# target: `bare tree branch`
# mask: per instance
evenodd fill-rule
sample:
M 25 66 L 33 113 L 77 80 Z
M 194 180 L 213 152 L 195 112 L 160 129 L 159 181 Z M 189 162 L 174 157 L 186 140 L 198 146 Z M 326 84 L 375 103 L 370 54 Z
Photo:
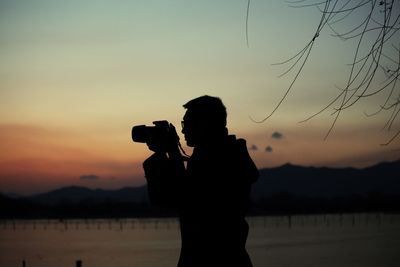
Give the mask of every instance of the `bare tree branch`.
M 354 54 L 345 86 L 339 89 L 339 93 L 321 109 L 301 122 L 306 122 L 333 107 L 333 120 L 325 138 L 327 138 L 333 130 L 343 111 L 357 104 L 361 99 L 370 97 L 387 92 L 382 104 L 378 106 L 378 110 L 370 114 L 364 112 L 366 116 L 370 117 L 382 112 L 390 112 L 384 129 L 391 130 L 394 126 L 399 129 L 386 144 L 387 145 L 400 136 L 400 128 L 399 121 L 400 115 L 400 87 L 398 82 L 400 73 L 400 43 L 399 35 L 400 25 L 400 0 L 361 0 L 357 1 L 347 0 L 328 0 L 322 1 L 302 0 L 288 2 L 290 7 L 301 8 L 316 7 L 321 13 L 321 18 L 311 40 L 296 54 L 283 62 L 273 65 L 280 65 L 291 64 L 279 77 L 287 75 L 297 67 L 295 74 L 282 97 L 269 115 L 259 122 L 263 122 L 272 116 L 288 96 L 308 60 L 316 40 L 324 28 L 328 28 L 331 32 L 333 37 L 345 41 L 356 39 Z M 362 17 L 357 17 L 359 22 L 354 25 L 354 18 L 363 13 Z M 345 30 L 345 26 L 350 27 Z M 396 94 L 397 98 L 393 99 Z

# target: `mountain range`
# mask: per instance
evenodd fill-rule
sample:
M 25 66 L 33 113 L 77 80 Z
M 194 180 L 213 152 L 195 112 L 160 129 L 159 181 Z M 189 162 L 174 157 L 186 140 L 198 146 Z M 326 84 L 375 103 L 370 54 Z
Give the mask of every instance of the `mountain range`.
M 395 207 L 400 199 L 400 160 L 392 162 L 386 162 L 362 169 L 350 168 L 308 167 L 287 164 L 274 168 L 261 169 L 259 179 L 253 186 L 251 196 L 253 203 L 263 203 L 260 209 L 276 212 L 280 209 L 292 210 L 297 205 L 314 206 L 319 205 L 315 199 L 323 199 L 333 202 L 328 205 L 334 207 L 338 202 L 342 203 L 335 210 L 345 207 L 352 207 L 365 209 L 372 205 L 378 209 L 383 209 L 388 206 Z M 66 210 L 79 210 L 84 206 L 90 211 L 92 206 L 102 210 L 102 215 L 107 215 L 110 210 L 121 210 L 118 215 L 133 212 L 131 208 L 134 202 L 135 208 L 143 214 L 150 207 L 147 192 L 147 187 L 145 185 L 136 187 L 127 187 L 116 190 L 94 189 L 75 186 L 65 187 L 45 193 L 24 197 L 11 197 L 0 193 L 0 210 L 7 211 L 14 216 L 29 210 L 28 206 L 38 210 L 45 208 L 49 214 L 49 206 L 54 210 L 61 210 L 56 207 L 70 207 Z M 350 205 L 348 201 L 356 202 L 358 206 Z M 322 207 L 314 207 L 313 210 L 320 210 Z
M 260 176 L 258 182 L 253 186 L 252 195 L 253 199 L 258 199 L 270 196 L 280 192 L 284 192 L 298 196 L 311 197 L 348 197 L 354 195 L 363 195 L 371 193 L 376 193 L 392 195 L 400 194 L 400 160 L 392 162 L 386 162 L 362 169 L 350 168 L 305 167 L 287 164 L 280 167 L 260 170 Z
M 65 187 L 48 192 L 35 195 L 25 198 L 35 202 L 46 204 L 71 203 L 78 203 L 84 201 L 107 202 L 127 202 L 144 203 L 148 202 L 147 190 L 147 186 L 133 187 L 126 187 L 116 190 L 94 189 L 90 189 L 85 187 L 73 186 Z

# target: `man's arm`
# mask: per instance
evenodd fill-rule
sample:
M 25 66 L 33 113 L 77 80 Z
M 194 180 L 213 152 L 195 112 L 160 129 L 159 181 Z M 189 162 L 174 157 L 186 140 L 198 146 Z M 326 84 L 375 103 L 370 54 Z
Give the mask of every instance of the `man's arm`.
M 147 159 L 146 159 L 143 165 L 147 182 L 149 198 L 152 204 L 160 207 L 175 208 L 176 209 L 180 194 L 180 188 L 182 183 L 182 179 L 184 175 L 184 169 L 177 168 L 177 162 L 167 157 L 166 153 L 155 153 Z

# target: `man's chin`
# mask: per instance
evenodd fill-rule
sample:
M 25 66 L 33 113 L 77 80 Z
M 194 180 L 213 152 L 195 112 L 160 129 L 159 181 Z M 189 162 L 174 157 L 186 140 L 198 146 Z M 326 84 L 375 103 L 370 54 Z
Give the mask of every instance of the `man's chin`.
M 194 147 L 194 143 L 192 141 L 188 140 L 186 140 L 186 145 L 189 147 Z

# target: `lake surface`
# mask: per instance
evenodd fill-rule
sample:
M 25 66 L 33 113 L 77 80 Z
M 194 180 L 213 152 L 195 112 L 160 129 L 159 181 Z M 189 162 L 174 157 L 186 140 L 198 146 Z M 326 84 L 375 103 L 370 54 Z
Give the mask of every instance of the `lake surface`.
M 54 220 L 0 221 L 0 267 L 20 267 L 24 259 L 27 267 L 74 267 L 76 260 L 82 260 L 82 267 L 163 267 L 176 266 L 179 255 L 180 239 L 177 219 L 156 219 L 90 220 L 68 220 L 64 221 Z M 349 214 L 343 215 L 299 216 L 251 217 L 247 219 L 251 227 L 247 245 L 248 251 L 255 267 L 287 267 L 291 266 L 302 267 L 374 266 L 397 267 L 400 261 L 400 216 L 387 214 Z

